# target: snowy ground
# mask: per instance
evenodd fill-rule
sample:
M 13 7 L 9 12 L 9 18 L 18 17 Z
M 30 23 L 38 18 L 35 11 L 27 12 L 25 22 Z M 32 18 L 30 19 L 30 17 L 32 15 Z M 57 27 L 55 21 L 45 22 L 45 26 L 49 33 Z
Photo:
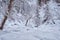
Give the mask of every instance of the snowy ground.
M 6 26 L 3 31 L 0 31 L 0 40 L 60 40 L 60 22 L 59 21 L 55 21 L 58 23 L 54 24 L 50 24 L 46 25 L 47 24 L 41 25 L 39 25 L 41 26 L 36 28 L 34 27 L 25 27 L 25 26 L 21 24 L 22 25 L 13 25 L 10 27 L 11 26 L 7 27 L 7 22 L 5 26 Z M 9 25 L 10 25 L 10 24 L 9 23 Z M 13 26 L 15 27 L 12 27 Z

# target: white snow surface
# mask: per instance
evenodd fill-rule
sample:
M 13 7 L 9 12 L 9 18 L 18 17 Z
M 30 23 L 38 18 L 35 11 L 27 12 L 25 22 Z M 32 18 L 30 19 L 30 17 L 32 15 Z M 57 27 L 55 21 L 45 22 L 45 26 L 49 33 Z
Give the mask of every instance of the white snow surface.
M 47 26 L 46 24 L 41 25 L 39 27 L 36 28 L 36 27 L 28 27 L 23 25 L 22 23 L 20 24 L 17 22 L 16 23 L 20 25 L 13 25 L 13 24 L 12 25 L 11 24 L 8 24 L 9 22 L 7 21 L 7 23 L 6 23 L 3 31 L 0 31 L 0 40 L 60 40 L 60 21 L 58 20 L 58 21 L 56 21 L 56 24 L 48 24 Z M 8 25 L 7 25 L 8 24 Z M 9 25 L 9 26 L 8 26 Z

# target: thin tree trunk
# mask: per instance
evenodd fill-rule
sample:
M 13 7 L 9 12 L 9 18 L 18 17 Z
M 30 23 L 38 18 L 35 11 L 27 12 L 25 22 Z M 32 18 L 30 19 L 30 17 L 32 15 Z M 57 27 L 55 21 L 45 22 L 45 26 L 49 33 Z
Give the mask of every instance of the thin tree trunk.
M 48 0 L 38 0 L 38 3 L 41 7 L 43 4 L 47 4 L 47 1 L 50 1 Z
M 30 16 L 26 21 L 25 27 L 26 25 L 27 27 L 28 22 L 31 18 Z
M 4 26 L 5 23 L 8 17 L 8 16 L 7 16 L 9 14 L 12 6 L 12 2 L 13 2 L 13 0 L 10 0 L 9 5 L 8 5 L 8 11 L 6 12 L 7 15 L 4 16 L 3 22 L 1 23 L 0 30 L 2 30 Z M 8 13 L 7 13 L 8 12 Z
M 0 28 L 0 30 L 2 30 L 5 23 L 7 19 L 7 16 L 4 16 L 4 18 Z

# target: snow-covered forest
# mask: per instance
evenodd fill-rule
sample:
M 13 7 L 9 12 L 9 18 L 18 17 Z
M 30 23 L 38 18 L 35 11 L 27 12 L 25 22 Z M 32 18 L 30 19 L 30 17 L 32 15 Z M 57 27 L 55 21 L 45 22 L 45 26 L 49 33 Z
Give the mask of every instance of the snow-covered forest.
M 60 0 L 0 0 L 0 40 L 60 40 Z

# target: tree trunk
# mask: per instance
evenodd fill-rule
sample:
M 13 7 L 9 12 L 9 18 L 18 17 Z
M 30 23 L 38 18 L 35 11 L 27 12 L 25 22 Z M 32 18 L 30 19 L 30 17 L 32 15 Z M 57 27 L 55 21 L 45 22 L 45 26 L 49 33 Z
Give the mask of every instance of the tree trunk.
M 43 2 L 43 4 L 44 4 L 48 3 L 46 2 L 50 0 L 38 0 L 38 3 L 41 7 Z
M 7 15 L 5 15 L 2 23 L 0 27 L 0 30 L 2 30 L 6 21 L 8 17 L 7 14 L 8 15 L 9 15 L 12 5 L 13 0 L 10 0 L 8 7 L 8 9 L 6 13 Z M 8 12 L 9 13 L 7 13 L 7 12 Z
M 2 30 L 5 23 L 7 19 L 7 16 L 4 16 L 4 18 L 0 28 Z

